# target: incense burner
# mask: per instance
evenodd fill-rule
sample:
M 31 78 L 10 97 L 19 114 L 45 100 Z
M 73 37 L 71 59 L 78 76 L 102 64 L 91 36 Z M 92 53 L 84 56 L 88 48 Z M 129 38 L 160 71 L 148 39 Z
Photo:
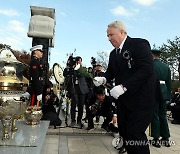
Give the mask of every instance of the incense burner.
M 29 99 L 29 94 L 25 92 L 27 88 L 29 83 L 27 79 L 23 76 L 23 72 L 24 70 L 27 66 L 16 59 L 16 58 L 12 52 L 8 49 L 1 49 L 0 52 L 0 119 L 2 123 L 3 129 L 3 139 L 8 139 L 10 138 L 10 134 L 8 134 L 12 131 L 16 131 L 17 130 L 16 123 L 17 119 L 25 112 L 28 106 L 30 100 Z
M 26 111 L 24 115 L 25 115 L 26 123 L 29 125 L 35 125 L 39 124 L 40 120 L 41 119 L 43 114 L 42 113 L 41 107 L 40 106 L 36 107 L 38 106 L 29 106 Z

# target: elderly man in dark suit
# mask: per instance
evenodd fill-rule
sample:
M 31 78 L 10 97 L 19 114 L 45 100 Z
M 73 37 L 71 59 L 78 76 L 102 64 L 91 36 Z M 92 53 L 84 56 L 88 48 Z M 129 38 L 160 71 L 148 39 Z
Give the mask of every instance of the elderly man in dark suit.
M 124 146 L 126 149 L 128 154 L 150 154 L 149 147 L 147 137 L 145 132 L 152 119 L 154 111 L 155 101 L 155 80 L 153 62 L 150 45 L 148 41 L 144 39 L 136 38 L 130 38 L 127 34 L 125 25 L 120 21 L 115 21 L 108 25 L 107 32 L 107 36 L 112 45 L 115 47 L 110 54 L 108 67 L 104 77 L 94 77 L 94 85 L 98 86 L 107 82 L 109 82 L 113 79 L 115 79 L 115 86 L 110 90 L 110 94 L 116 99 L 117 103 L 117 110 L 118 114 L 117 117 L 119 132 L 123 138 L 124 142 Z M 120 153 L 123 151 L 120 149 Z

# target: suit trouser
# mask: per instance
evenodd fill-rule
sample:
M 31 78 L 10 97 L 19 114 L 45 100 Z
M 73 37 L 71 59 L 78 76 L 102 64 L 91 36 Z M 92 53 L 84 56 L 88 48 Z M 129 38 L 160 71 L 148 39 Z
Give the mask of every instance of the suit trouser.
M 118 125 L 120 136 L 124 137 L 123 138 L 124 147 L 126 148 L 128 154 L 150 154 L 148 141 L 145 132 L 148 126 L 152 119 L 153 115 L 153 109 L 141 109 L 133 110 L 133 111 L 126 108 L 126 106 L 121 103 L 118 103 Z
M 155 138 L 156 139 L 160 138 L 158 137 L 169 138 L 170 136 L 169 129 L 167 121 L 166 106 L 167 106 L 166 101 L 167 100 L 164 100 L 160 103 L 158 103 L 157 102 L 155 111 L 152 122 L 151 123 L 151 136 Z
M 81 122 L 83 114 L 83 108 L 85 99 L 85 95 L 83 94 L 79 94 L 81 93 L 77 94 L 76 94 L 72 96 L 71 107 L 71 120 L 74 121 L 75 121 L 76 117 L 76 104 L 78 108 L 78 111 L 77 122 Z
M 85 95 L 85 101 L 84 105 L 85 103 L 86 114 L 85 118 L 88 118 L 88 114 L 89 106 L 89 102 L 91 98 L 92 94 L 91 90 L 90 92 Z

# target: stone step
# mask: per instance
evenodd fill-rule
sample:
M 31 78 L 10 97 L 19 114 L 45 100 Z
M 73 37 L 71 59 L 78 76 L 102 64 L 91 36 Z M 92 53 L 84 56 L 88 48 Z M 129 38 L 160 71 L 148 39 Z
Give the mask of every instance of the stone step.
M 37 125 L 27 125 L 25 121 L 17 121 L 17 126 L 18 130 L 15 132 L 11 133 L 11 138 L 8 140 L 2 140 L 0 143 L 0 154 L 28 154 L 32 153 L 33 154 L 40 154 L 42 146 L 44 142 L 46 134 L 48 130 L 49 125 L 49 121 L 39 121 L 41 122 Z M 0 125 L 0 131 L 1 129 L 0 135 L 1 140 L 3 135 L 2 130 L 2 125 Z

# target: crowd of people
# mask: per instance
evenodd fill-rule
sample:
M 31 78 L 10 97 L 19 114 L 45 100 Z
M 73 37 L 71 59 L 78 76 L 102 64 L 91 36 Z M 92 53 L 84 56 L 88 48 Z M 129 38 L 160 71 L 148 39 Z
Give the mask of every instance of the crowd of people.
M 157 50 L 152 50 L 148 41 L 140 38 L 132 38 L 127 35 L 126 27 L 124 23 L 120 21 L 114 21 L 107 26 L 107 37 L 114 48 L 111 52 L 109 58 L 108 66 L 104 73 L 102 70 L 103 66 L 99 63 L 93 64 L 93 67 L 89 67 L 88 69 L 82 65 L 82 57 L 79 56 L 75 57 L 70 56 L 63 74 L 65 78 L 64 85 L 65 90 L 67 90 L 67 97 L 71 99 L 71 107 L 70 111 L 71 119 L 71 127 L 83 128 L 83 121 L 88 123 L 87 131 L 94 130 L 94 117 L 97 123 L 101 115 L 105 119 L 101 127 L 107 131 L 113 131 L 118 132 L 123 139 L 123 146 L 119 149 L 119 153 L 124 153 L 126 150 L 128 154 L 150 154 L 149 144 L 128 144 L 133 142 L 146 143 L 148 142 L 147 136 L 145 132 L 149 125 L 150 128 L 150 133 L 153 138 L 151 141 L 152 145 L 158 148 L 162 146 L 170 147 L 169 139 L 170 137 L 170 133 L 167 118 L 167 107 L 172 113 L 173 120 L 171 124 L 180 124 L 180 87 L 172 99 L 171 96 L 171 73 L 169 67 L 160 60 L 161 51 Z M 41 74 L 42 68 L 39 59 L 41 58 L 43 53 L 42 46 L 40 45 L 32 48 L 32 61 L 30 65 L 31 85 L 30 92 L 32 101 L 31 104 L 34 105 L 37 100 L 41 102 L 43 93 L 42 84 L 42 72 Z M 52 85 L 47 84 L 45 90 L 44 103 L 42 108 L 44 113 L 43 118 L 50 120 L 52 125 L 61 125 L 61 119 L 59 119 L 58 114 L 53 107 L 54 105 L 58 106 L 59 98 L 53 94 L 51 89 Z M 105 86 L 109 83 L 114 86 L 107 92 Z M 86 113 L 83 119 L 83 111 L 85 105 Z M 117 123 L 118 127 L 115 127 L 114 123 Z M 166 102 L 170 102 L 168 106 Z M 112 123 L 114 127 L 112 128 Z

